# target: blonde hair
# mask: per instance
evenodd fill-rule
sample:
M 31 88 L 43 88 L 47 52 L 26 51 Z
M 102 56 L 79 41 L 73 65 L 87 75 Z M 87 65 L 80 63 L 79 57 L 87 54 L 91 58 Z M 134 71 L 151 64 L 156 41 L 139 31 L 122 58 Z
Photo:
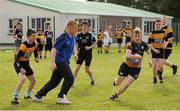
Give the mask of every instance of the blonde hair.
M 138 27 L 137 27 L 133 30 L 133 34 L 142 34 L 142 32 L 140 28 Z
M 67 24 L 67 27 L 77 25 L 77 24 L 74 20 L 70 20 Z

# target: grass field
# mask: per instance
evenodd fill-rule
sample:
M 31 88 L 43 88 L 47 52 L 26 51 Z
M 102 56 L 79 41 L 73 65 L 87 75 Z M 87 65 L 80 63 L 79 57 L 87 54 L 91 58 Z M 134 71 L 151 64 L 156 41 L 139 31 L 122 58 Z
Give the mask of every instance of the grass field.
M 28 101 L 24 100 L 23 97 L 24 93 L 27 88 L 28 83 L 27 79 L 20 92 L 20 105 L 11 105 L 12 94 L 16 85 L 18 79 L 15 72 L 13 68 L 13 53 L 10 51 L 6 52 L 2 51 L 0 53 L 0 109 L 7 110 L 32 109 L 45 110 L 45 109 L 49 110 L 53 109 L 58 110 L 77 110 L 75 109 L 84 110 L 133 110 L 142 110 L 149 109 L 163 110 L 167 109 L 180 110 L 180 75 L 179 71 L 174 77 L 170 68 L 165 66 L 164 77 L 165 83 L 163 84 L 158 83 L 157 85 L 152 84 L 152 70 L 148 67 L 147 54 L 145 54 L 143 62 L 143 67 L 140 74 L 139 79 L 132 84 L 127 91 L 120 96 L 117 100 L 113 101 L 108 100 L 110 96 L 114 93 L 117 88 L 112 86 L 112 82 L 117 73 L 119 66 L 124 59 L 124 53 L 119 54 L 116 49 L 112 49 L 111 54 L 98 54 L 96 48 L 93 53 L 93 61 L 91 67 L 96 80 L 96 85 L 91 87 L 89 79 L 87 75 L 84 70 L 84 64 L 79 73 L 74 85 L 71 89 L 69 93 L 68 98 L 72 103 L 71 105 L 60 105 L 55 102 L 59 91 L 61 87 L 62 81 L 57 88 L 50 91 L 46 97 L 44 97 L 44 103 L 35 103 L 30 100 Z M 37 82 L 35 87 L 32 92 L 33 96 L 49 79 L 51 75 L 51 72 L 49 68 L 49 59 L 45 60 L 45 59 L 40 60 L 40 63 L 36 64 L 32 58 L 31 65 L 35 73 L 36 78 Z M 180 65 L 180 46 L 175 46 L 173 53 L 169 59 L 176 64 Z M 75 65 L 74 61 L 72 58 L 71 63 L 72 68 L 74 71 Z

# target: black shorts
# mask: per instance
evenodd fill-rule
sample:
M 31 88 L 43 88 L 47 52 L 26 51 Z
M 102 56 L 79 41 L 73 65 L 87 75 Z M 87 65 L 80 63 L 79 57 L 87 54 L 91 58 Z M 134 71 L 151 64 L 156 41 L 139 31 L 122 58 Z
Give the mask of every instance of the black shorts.
M 125 43 L 127 43 L 131 41 L 131 37 L 126 37 Z
M 151 49 L 152 57 L 153 58 L 157 58 L 164 59 L 165 57 L 165 49 L 156 49 L 161 51 L 159 52 L 161 53 L 156 54 L 158 53 L 156 53 L 152 50 Z
M 43 51 L 43 45 L 39 44 L 41 45 L 37 45 L 38 49 L 38 51 Z
M 138 78 L 141 68 L 132 68 L 128 66 L 124 61 L 120 66 L 119 70 L 118 71 L 118 75 L 121 76 L 126 76 L 130 75 L 131 76 L 136 80 Z
M 122 38 L 117 38 L 117 43 L 120 44 L 122 43 Z
M 172 49 L 165 49 L 165 59 L 169 59 L 168 58 L 171 54 L 172 53 Z
M 21 61 L 20 64 L 21 62 L 22 68 L 24 68 L 26 71 L 25 75 L 28 76 L 35 74 L 34 73 L 31 67 L 30 66 L 29 62 L 25 62 Z M 19 67 L 18 67 L 16 63 L 14 63 L 14 67 L 17 74 L 19 74 L 21 72 Z
M 46 44 L 45 47 L 45 51 L 47 51 L 47 50 L 51 51 L 52 47 L 52 44 Z
M 77 64 L 83 65 L 82 64 L 84 60 L 85 62 L 85 66 L 90 66 L 92 60 L 92 56 L 80 55 L 78 55 L 78 59 L 76 63 Z
M 103 48 L 102 47 L 103 42 L 102 41 L 98 41 L 97 43 L 97 47 L 99 48 Z

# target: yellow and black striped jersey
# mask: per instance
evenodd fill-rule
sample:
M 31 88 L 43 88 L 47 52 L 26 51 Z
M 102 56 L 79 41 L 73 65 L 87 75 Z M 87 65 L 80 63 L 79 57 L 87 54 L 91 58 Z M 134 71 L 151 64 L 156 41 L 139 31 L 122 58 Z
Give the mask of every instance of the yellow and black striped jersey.
M 30 44 L 26 41 L 25 41 L 20 45 L 19 50 L 17 55 L 17 57 L 19 53 L 20 54 L 19 57 L 15 58 L 19 60 L 16 61 L 29 61 L 29 57 L 30 58 L 32 53 L 35 52 L 33 53 L 37 53 L 37 46 L 35 42 L 32 43 L 34 44 Z
M 130 28 L 126 28 L 124 29 L 125 35 L 125 37 L 131 37 L 132 35 L 132 28 L 128 27 Z
M 44 44 L 45 42 L 44 34 L 37 34 L 36 39 L 37 44 L 39 45 L 40 44 Z
M 116 32 L 116 38 L 118 39 L 119 38 L 123 38 L 123 36 L 124 30 L 121 28 L 119 28 Z
M 103 34 L 99 33 L 97 36 L 97 41 L 103 41 Z
M 153 44 L 151 45 L 155 48 L 163 48 L 164 46 L 164 42 L 168 40 L 167 37 L 167 35 L 165 31 L 163 30 L 158 30 L 160 31 L 155 30 L 151 32 L 149 36 L 148 43 L 149 44 Z
M 167 49 L 172 49 L 173 41 L 174 39 L 173 32 L 172 28 L 166 25 L 163 27 L 162 26 L 163 31 L 164 29 L 167 35 L 168 40 L 168 44 L 166 48 Z

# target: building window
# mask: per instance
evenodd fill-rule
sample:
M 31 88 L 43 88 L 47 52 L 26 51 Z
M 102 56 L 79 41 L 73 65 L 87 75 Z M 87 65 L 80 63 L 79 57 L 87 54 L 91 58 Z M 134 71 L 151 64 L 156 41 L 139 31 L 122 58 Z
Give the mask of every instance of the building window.
M 92 19 L 88 18 L 87 19 L 85 18 L 76 18 L 75 20 L 77 24 L 81 24 L 83 20 L 84 21 L 87 21 L 89 23 L 89 27 L 91 28 L 89 28 L 92 33 L 95 29 L 95 19 L 93 17 Z
M 123 26 L 124 28 L 128 26 L 126 25 L 130 25 L 131 27 L 131 20 L 123 20 Z
M 14 31 L 16 27 L 17 23 L 22 23 L 22 18 L 10 18 L 9 21 L 9 29 L 8 33 L 10 34 L 14 34 Z
M 144 34 L 148 34 L 154 30 L 154 24 L 155 26 L 154 21 L 144 21 Z
M 47 18 L 43 17 L 45 18 L 31 18 L 31 24 L 30 28 L 36 31 L 38 31 L 39 28 L 43 30 L 42 31 L 48 30 L 46 29 L 49 27 L 47 26 L 51 24 L 51 18 Z

